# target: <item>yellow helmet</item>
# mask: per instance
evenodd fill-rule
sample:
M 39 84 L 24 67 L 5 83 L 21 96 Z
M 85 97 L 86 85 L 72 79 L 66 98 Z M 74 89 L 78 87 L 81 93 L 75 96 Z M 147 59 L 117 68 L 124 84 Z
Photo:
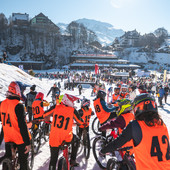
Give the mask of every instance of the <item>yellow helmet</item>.
M 132 110 L 132 104 L 131 100 L 127 99 L 123 99 L 118 102 L 119 108 L 118 113 L 117 111 L 117 116 L 122 115 L 120 114 L 126 113 Z

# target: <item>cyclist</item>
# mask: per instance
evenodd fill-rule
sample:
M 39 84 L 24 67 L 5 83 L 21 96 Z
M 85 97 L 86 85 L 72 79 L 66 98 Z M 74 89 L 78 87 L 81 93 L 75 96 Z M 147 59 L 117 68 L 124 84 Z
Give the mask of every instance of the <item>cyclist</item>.
M 128 99 L 123 99 L 118 102 L 119 108 L 117 112 L 117 118 L 110 121 L 106 123 L 99 128 L 100 131 L 104 131 L 108 129 L 111 129 L 118 128 L 118 135 L 120 135 L 125 127 L 129 124 L 130 121 L 134 120 L 134 114 L 132 112 L 132 104 L 130 100 Z M 133 143 L 129 142 L 128 143 L 123 146 L 123 147 L 128 146 L 132 146 L 132 144 Z M 115 133 L 113 132 L 111 132 L 111 135 Z
M 36 85 L 34 85 L 30 87 L 30 92 L 26 94 L 26 97 L 25 106 L 27 109 L 28 114 L 29 118 L 29 122 L 32 121 L 32 104 L 35 99 L 37 92 L 35 90 Z
M 23 170 L 27 170 L 28 168 L 28 163 L 27 159 L 28 157 L 28 153 L 30 149 L 31 148 L 29 135 L 27 127 L 25 120 L 25 112 L 23 104 L 19 103 L 22 96 L 21 92 L 22 86 L 21 88 L 22 83 L 18 84 L 17 82 L 13 81 L 12 81 L 8 87 L 8 90 L 6 96 L 7 97 L 5 100 L 1 102 L 0 107 L 0 115 L 3 127 L 5 144 L 5 148 L 6 152 L 4 156 L 7 157 L 12 157 L 11 148 L 10 150 L 10 146 L 6 143 L 11 142 L 15 143 L 18 150 L 19 156 L 20 169 Z
M 52 93 L 52 99 L 53 105 L 57 104 L 55 103 L 56 101 L 56 92 L 58 91 L 60 94 L 60 90 L 57 86 L 55 82 L 53 86 L 53 87 L 50 88 L 49 93 L 48 91 L 46 98 L 50 93 L 51 91 Z
M 78 124 L 82 125 L 84 123 L 82 118 L 79 115 L 76 109 L 74 109 L 74 100 L 75 102 L 78 98 L 76 97 L 71 95 L 65 94 L 62 99 L 61 103 L 59 105 L 55 105 L 50 108 L 49 110 L 44 113 L 44 117 L 54 116 L 53 117 L 53 121 L 51 126 L 51 130 L 49 139 L 50 151 L 51 154 L 49 168 L 50 170 L 54 170 L 56 169 L 56 165 L 58 158 L 60 144 L 61 146 L 64 141 L 67 142 L 72 142 L 72 148 L 70 164 L 73 166 L 77 166 L 79 165 L 76 161 L 76 157 L 79 143 L 77 138 L 74 134 L 73 136 L 72 128 L 73 124 L 73 119 L 78 122 Z
M 132 140 L 135 155 L 136 165 L 136 169 L 140 170 L 147 169 L 157 169 L 168 170 L 170 166 L 170 157 L 169 150 L 170 152 L 169 143 L 169 136 L 167 128 L 163 121 L 160 117 L 158 113 L 157 105 L 154 98 L 149 94 L 144 93 L 137 96 L 134 100 L 133 109 L 135 117 L 135 120 L 134 120 L 128 124 L 128 126 L 124 129 L 122 133 L 119 137 L 102 149 L 101 148 L 100 154 L 104 154 L 111 151 L 116 150 L 116 148 L 120 148 L 121 147 L 127 142 L 131 140 Z
M 33 118 L 35 119 L 39 119 L 43 118 L 44 110 L 43 106 L 43 102 L 44 94 L 42 92 L 38 92 L 33 103 L 32 104 L 32 108 Z
M 89 123 L 91 116 L 92 115 L 94 114 L 91 108 L 90 107 L 90 100 L 86 99 L 84 99 L 81 104 L 81 108 L 78 112 L 81 117 L 84 121 L 85 124 L 86 122 L 86 126 L 85 127 L 87 132 L 87 136 L 89 139 Z M 81 138 L 84 126 L 82 125 L 80 126 L 79 127 L 79 135 L 78 133 L 79 138 Z M 89 140 L 90 142 L 90 139 Z
M 120 94 L 120 88 L 118 86 L 114 88 L 114 94 L 112 96 L 111 104 L 114 104 L 114 106 L 118 106 L 119 105 L 115 102 L 120 99 L 121 99 Z
M 95 111 L 101 125 L 102 125 L 108 121 L 109 120 L 116 117 L 117 116 L 116 113 L 112 113 L 116 110 L 117 107 L 108 108 L 108 107 L 105 101 L 106 94 L 107 93 L 101 90 L 99 90 L 97 94 L 97 98 L 94 99 L 94 104 L 93 102 L 95 110 Z M 103 133 L 103 136 L 105 136 L 105 133 Z

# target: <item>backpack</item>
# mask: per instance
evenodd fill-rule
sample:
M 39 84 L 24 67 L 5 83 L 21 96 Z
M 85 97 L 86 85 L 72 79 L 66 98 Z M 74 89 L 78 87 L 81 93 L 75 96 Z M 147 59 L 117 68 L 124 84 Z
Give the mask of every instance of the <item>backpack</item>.
M 27 95 L 27 107 L 30 106 L 28 107 L 32 107 L 32 104 L 35 99 L 36 93 L 35 95 L 30 93 Z

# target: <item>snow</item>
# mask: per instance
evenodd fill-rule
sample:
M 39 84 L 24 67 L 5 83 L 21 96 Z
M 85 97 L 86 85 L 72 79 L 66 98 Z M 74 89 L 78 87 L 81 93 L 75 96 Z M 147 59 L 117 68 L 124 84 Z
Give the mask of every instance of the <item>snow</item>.
M 5 98 L 5 94 L 7 90 L 7 88 L 10 82 L 14 80 L 16 81 L 20 81 L 31 86 L 31 85 L 36 84 L 36 91 L 41 92 L 42 92 L 46 95 L 48 91 L 53 84 L 57 80 L 42 79 L 42 81 L 37 78 L 31 76 L 26 73 L 18 68 L 17 67 L 4 64 L 0 64 L 0 101 L 4 100 Z M 47 141 L 46 143 L 44 143 L 40 149 L 40 152 L 35 156 L 34 165 L 34 170 L 44 170 L 48 169 L 50 154 L 49 145 Z M 77 160 L 80 164 L 80 167 L 75 168 L 75 170 L 98 170 L 100 169 L 97 164 L 95 160 L 91 149 L 90 157 L 88 161 L 85 161 L 83 154 L 83 152 L 79 155 L 77 156 Z M 170 134 L 170 95 L 168 98 L 168 102 L 166 105 L 165 103 L 163 108 L 159 108 L 159 112 L 167 127 Z M 81 98 L 84 96 L 92 101 L 95 97 L 91 97 L 91 90 L 93 89 L 83 89 L 83 91 L 82 96 L 79 96 L 78 89 L 74 88 L 76 89 L 74 91 L 64 90 L 63 88 L 64 82 L 61 82 L 61 87 L 62 85 L 61 92 L 62 94 L 67 93 L 74 95 L 75 95 Z M 4 142 L 0 147 L 0 155 L 1 157 L 4 153 Z M 91 144 L 92 146 L 92 142 L 95 136 L 90 127 L 90 131 Z M 48 97 L 44 99 L 51 102 L 51 98 L 49 94 L 49 97 Z M 29 88 L 27 87 L 26 91 L 23 93 L 26 94 L 29 92 Z M 91 120 L 90 121 L 90 125 L 91 127 L 91 122 L 92 122 L 95 116 L 92 116 Z M 57 72 L 60 70 L 51 70 L 48 72 Z M 76 102 L 76 106 L 79 108 L 80 104 Z M 107 90 L 110 86 L 106 84 L 106 85 Z M 94 108 L 91 104 L 91 106 L 94 111 Z

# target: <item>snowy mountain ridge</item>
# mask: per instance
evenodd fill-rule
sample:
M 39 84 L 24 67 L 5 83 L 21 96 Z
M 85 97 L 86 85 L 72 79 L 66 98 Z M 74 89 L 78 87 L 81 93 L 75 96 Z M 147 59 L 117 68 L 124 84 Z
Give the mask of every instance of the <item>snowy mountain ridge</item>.
M 89 19 L 83 18 L 84 19 L 79 19 L 74 22 L 76 22 L 82 24 L 87 28 L 93 31 L 97 36 L 100 43 L 104 45 L 108 45 L 112 43 L 116 37 L 119 37 L 123 35 L 124 33 L 125 32 L 121 29 L 118 29 L 114 28 L 114 26 L 108 23 L 94 20 L 93 19 Z M 65 29 L 66 31 L 67 24 L 62 23 L 58 23 L 57 25 L 60 29 L 61 33 L 64 33 Z

